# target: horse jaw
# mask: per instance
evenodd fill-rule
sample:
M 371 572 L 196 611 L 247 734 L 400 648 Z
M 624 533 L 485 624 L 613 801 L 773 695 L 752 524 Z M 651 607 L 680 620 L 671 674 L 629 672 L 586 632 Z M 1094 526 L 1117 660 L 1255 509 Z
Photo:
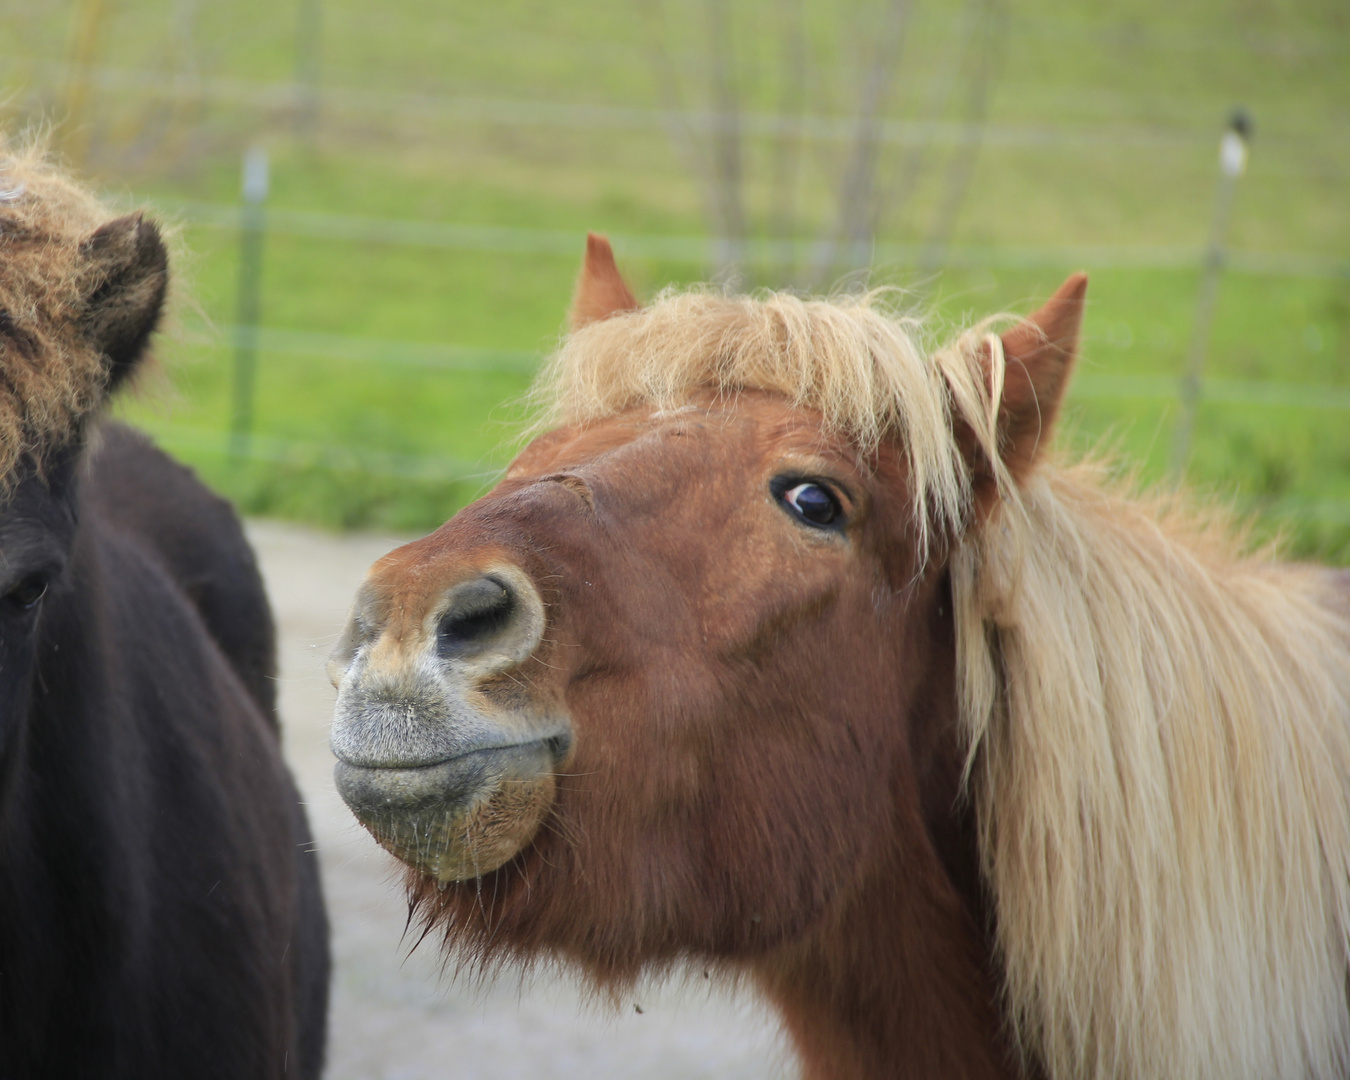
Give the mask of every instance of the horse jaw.
M 383 589 L 378 575 L 365 587 L 330 661 L 330 675 L 339 691 L 330 743 L 337 758 L 335 786 L 357 818 L 389 853 L 441 883 L 478 878 L 505 864 L 529 843 L 554 803 L 554 770 L 571 748 L 570 723 L 564 709 L 536 702 L 512 675 L 530 656 L 543 635 L 543 605 L 531 581 L 514 566 L 496 565 L 451 575 L 417 597 L 393 596 Z

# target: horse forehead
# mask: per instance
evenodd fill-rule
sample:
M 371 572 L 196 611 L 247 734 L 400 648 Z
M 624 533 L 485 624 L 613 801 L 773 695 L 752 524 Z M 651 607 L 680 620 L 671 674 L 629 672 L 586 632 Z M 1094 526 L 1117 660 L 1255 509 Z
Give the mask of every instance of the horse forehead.
M 677 407 L 632 409 L 587 425 L 560 429 L 541 437 L 523 453 L 507 474 L 509 478 L 589 465 L 615 464 L 653 456 L 668 462 L 672 453 L 689 454 L 708 463 L 786 453 L 815 454 L 852 460 L 852 448 L 846 439 L 827 431 L 819 412 L 794 405 L 775 393 L 747 390 L 730 398 L 691 403 Z

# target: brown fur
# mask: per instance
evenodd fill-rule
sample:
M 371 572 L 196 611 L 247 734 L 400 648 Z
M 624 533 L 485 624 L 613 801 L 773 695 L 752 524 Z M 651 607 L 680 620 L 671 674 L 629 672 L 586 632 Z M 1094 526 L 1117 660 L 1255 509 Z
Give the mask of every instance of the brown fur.
M 363 686 L 412 670 L 444 713 L 393 693 L 388 703 L 410 732 L 472 733 L 480 746 L 532 746 L 564 724 L 571 738 L 545 825 L 504 866 L 455 884 L 410 874 L 413 904 L 463 960 L 485 964 L 564 959 L 611 987 L 684 958 L 755 979 L 779 1008 L 809 1077 L 1336 1077 L 1350 1060 L 1346 975 L 1350 945 L 1350 622 L 1334 581 L 1323 572 L 1241 557 L 1231 540 L 1117 491 L 1090 467 L 1057 465 L 1045 447 L 1074 359 L 1086 280 L 1074 277 L 1034 316 L 998 337 L 984 323 L 935 352 L 920 347 L 917 323 L 883 311 L 874 296 L 828 301 L 666 293 L 645 310 L 586 297 L 584 319 L 539 383 L 551 430 L 533 441 L 494 492 L 373 569 L 336 662 L 342 737 L 359 750 Z M 508 611 L 472 648 L 511 642 L 523 659 L 486 681 L 438 643 L 448 596 L 509 566 L 548 614 L 537 639 Z M 805 481 L 834 491 L 843 522 L 816 527 L 793 513 L 784 493 Z
M 590 426 L 565 428 L 527 450 L 498 494 L 383 562 L 369 588 L 412 621 L 470 569 L 509 556 L 539 584 L 552 619 L 545 646 L 502 687 L 481 687 L 483 694 L 565 695 L 577 732 L 577 750 L 559 773 L 552 817 L 524 852 L 502 869 L 448 889 L 414 876 L 415 899 L 429 922 L 442 924 L 462 957 L 486 964 L 553 956 L 581 964 L 601 985 L 622 986 L 646 970 L 692 956 L 727 973 L 751 973 L 779 1006 L 811 1076 L 1005 1076 L 1012 1065 L 999 1022 L 972 823 L 957 802 L 963 760 L 956 739 L 953 624 L 942 570 L 921 574 L 914 548 L 894 544 L 910 513 L 904 459 L 884 448 L 863 457 L 842 436 L 822 437 L 819 416 L 749 391 L 730 409 L 706 398 L 692 410 L 658 419 L 642 408 Z M 838 477 L 857 494 L 853 550 L 819 546 L 760 492 L 764 472 L 784 457 Z M 914 610 L 934 613 L 927 635 L 903 629 Z M 662 524 L 652 510 L 689 505 Z M 588 499 L 604 514 L 600 544 Z M 853 627 L 859 619 L 875 629 L 861 640 Z

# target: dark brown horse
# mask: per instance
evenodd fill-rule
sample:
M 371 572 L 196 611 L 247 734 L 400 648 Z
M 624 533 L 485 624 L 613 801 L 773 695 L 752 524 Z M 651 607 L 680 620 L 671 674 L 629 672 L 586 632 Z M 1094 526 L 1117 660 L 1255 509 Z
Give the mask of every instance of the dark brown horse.
M 461 956 L 487 963 L 561 957 L 611 988 L 681 959 L 751 976 L 779 1009 L 809 1077 L 1337 1077 L 1350 1065 L 1346 927 L 1350 920 L 1350 625 L 1332 575 L 1238 555 L 1222 534 L 1117 490 L 1095 468 L 1057 464 L 1045 450 L 1075 353 L 1087 282 L 1075 276 L 1037 314 L 997 336 L 985 324 L 938 351 L 921 347 L 920 328 L 865 297 L 832 302 L 672 293 L 641 309 L 616 273 L 607 245 L 593 237 L 574 309 L 574 332 L 540 382 L 554 427 L 522 452 L 499 487 L 430 536 L 390 554 L 372 569 L 335 656 L 337 785 L 356 814 L 410 868 L 414 902 Z
M 281 758 L 275 711 L 273 625 L 257 568 L 233 511 L 189 474 L 127 428 L 98 421 L 97 408 L 141 363 L 165 295 L 168 259 L 156 227 L 138 215 L 116 219 L 33 152 L 10 154 L 0 147 L 0 635 L 0 1077 L 9 1080 L 86 1077 L 247 1080 L 319 1077 L 323 1063 L 328 975 L 327 931 L 316 862 L 298 795 Z

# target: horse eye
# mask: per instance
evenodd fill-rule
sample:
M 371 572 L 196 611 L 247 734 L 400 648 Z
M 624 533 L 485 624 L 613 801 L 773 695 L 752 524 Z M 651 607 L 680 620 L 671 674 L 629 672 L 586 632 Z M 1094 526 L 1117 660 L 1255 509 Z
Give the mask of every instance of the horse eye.
M 809 523 L 820 526 L 831 525 L 840 515 L 840 507 L 836 498 L 824 487 L 816 483 L 804 482 L 796 485 L 785 491 L 781 497 L 794 513 Z
M 34 574 L 21 580 L 4 598 L 24 611 L 30 610 L 36 606 L 46 593 L 48 586 L 48 577 Z

